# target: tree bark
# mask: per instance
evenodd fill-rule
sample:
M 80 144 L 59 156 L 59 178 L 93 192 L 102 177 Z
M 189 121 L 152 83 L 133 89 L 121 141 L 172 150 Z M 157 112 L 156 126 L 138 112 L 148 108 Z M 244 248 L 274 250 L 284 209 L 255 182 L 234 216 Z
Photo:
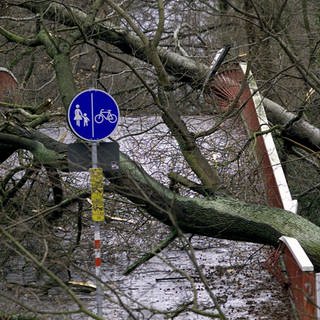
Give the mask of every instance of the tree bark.
M 246 241 L 271 245 L 277 245 L 279 237 L 284 235 L 296 238 L 301 244 L 313 262 L 316 268 L 320 269 L 320 228 L 302 217 L 281 209 L 246 203 L 232 198 L 220 197 L 214 199 L 182 197 L 160 184 L 146 173 L 126 156 L 122 155 L 120 166 L 121 170 L 118 176 L 108 176 L 118 193 L 126 197 L 135 203 L 143 205 L 150 215 L 168 225 L 173 225 L 180 228 L 184 232 L 193 233 L 206 236 L 241 241 Z
M 288 111 L 278 104 L 264 97 L 263 102 L 264 106 L 265 106 L 268 118 L 273 124 L 278 124 L 284 127 L 284 130 L 282 131 L 282 135 L 306 147 L 314 152 L 320 152 L 320 129 L 315 127 L 311 124 L 303 119 L 298 118 L 296 115 Z

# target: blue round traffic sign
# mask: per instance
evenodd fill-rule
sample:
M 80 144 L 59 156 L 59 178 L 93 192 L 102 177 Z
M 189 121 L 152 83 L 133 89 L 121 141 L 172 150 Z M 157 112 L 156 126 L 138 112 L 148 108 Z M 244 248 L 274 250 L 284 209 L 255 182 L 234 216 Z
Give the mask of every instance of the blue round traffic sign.
M 81 139 L 89 141 L 96 141 L 101 140 L 111 135 L 116 130 L 120 115 L 118 106 L 113 97 L 104 91 L 96 89 L 89 89 L 81 92 L 73 98 L 69 106 L 68 113 L 68 123 L 72 131 Z

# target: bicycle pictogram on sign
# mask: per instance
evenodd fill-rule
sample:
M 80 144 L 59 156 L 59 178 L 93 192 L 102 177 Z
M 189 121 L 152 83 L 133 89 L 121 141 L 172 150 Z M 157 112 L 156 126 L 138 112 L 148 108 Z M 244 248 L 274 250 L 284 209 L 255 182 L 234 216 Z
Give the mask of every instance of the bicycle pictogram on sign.
M 99 115 L 98 113 L 95 117 L 95 122 L 99 124 L 101 124 L 104 120 L 109 122 L 112 123 L 118 122 L 117 121 L 117 116 L 115 114 L 111 113 L 111 110 L 109 110 L 101 109 Z

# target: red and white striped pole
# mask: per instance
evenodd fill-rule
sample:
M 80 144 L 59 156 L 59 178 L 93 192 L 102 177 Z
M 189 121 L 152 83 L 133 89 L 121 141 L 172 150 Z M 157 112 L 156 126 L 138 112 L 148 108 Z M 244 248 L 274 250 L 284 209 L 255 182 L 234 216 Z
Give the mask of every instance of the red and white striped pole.
M 99 223 L 96 223 L 94 234 L 94 244 L 95 258 L 95 262 L 96 274 L 97 278 L 100 274 L 101 272 L 101 246 L 100 231 L 100 227 Z
M 103 313 L 102 314 L 103 294 L 103 289 L 101 283 L 101 249 L 100 230 L 100 226 L 99 222 L 95 222 L 94 239 L 95 264 L 96 285 L 96 297 L 97 311 L 97 315 L 102 317 Z
M 92 167 L 90 170 L 91 198 L 92 204 L 92 219 L 94 222 L 94 244 L 95 264 L 96 286 L 96 293 L 97 315 L 102 317 L 103 313 L 102 311 L 103 299 L 103 290 L 101 280 L 101 267 L 102 263 L 101 256 L 101 246 L 100 227 L 100 223 L 104 221 L 104 210 L 103 187 L 103 170 L 100 168 L 98 168 L 97 151 L 97 142 L 92 142 Z

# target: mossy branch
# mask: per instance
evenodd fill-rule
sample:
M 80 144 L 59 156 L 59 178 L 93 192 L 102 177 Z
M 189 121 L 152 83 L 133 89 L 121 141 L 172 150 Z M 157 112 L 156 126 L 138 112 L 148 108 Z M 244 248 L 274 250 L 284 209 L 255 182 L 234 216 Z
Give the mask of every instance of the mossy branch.
M 26 46 L 31 47 L 41 45 L 41 43 L 38 39 L 34 38 L 29 38 L 23 37 L 19 35 L 7 30 L 1 26 L 0 27 L 0 34 L 5 37 L 8 41 L 25 45 Z
M 0 142 L 7 143 L 5 144 L 10 144 L 18 149 L 25 149 L 30 151 L 34 155 L 35 159 L 42 164 L 45 164 L 51 166 L 55 166 L 63 157 L 54 151 L 45 147 L 41 142 L 23 137 L 11 134 L 5 133 L 0 133 Z

